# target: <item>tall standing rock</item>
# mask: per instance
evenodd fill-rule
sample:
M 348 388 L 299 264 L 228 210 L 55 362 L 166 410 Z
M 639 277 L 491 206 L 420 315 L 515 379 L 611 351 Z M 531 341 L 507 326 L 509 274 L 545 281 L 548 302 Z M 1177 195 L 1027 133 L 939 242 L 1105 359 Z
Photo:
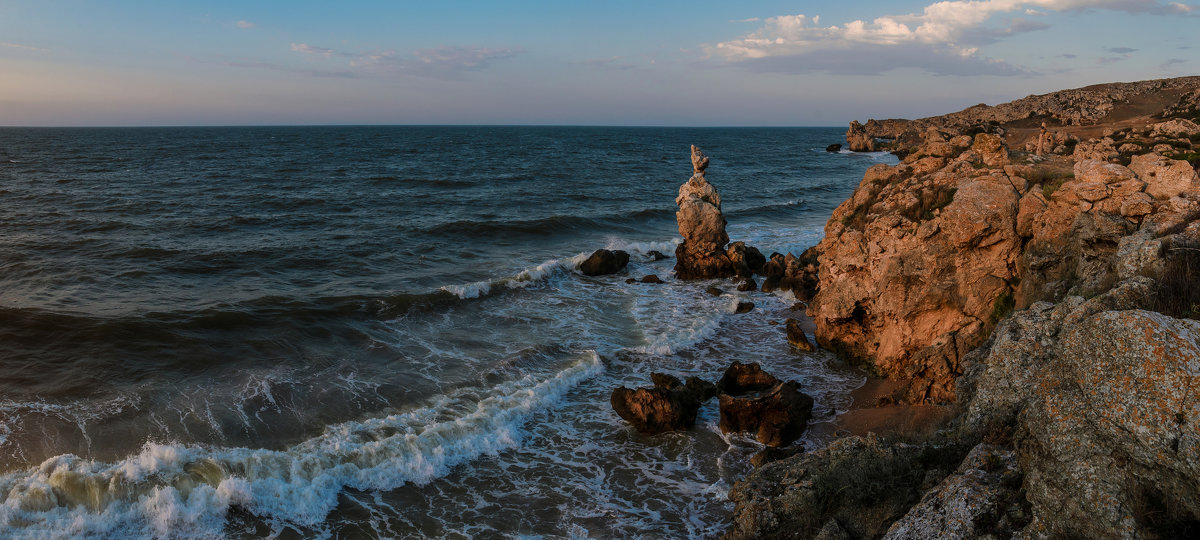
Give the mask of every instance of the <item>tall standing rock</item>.
M 730 277 L 739 274 L 739 267 L 729 256 L 725 249 L 729 239 L 725 229 L 726 221 L 720 209 L 721 199 L 715 187 L 706 181 L 704 176 L 709 160 L 697 147 L 691 146 L 691 154 L 694 174 L 680 189 L 676 201 L 680 209 L 676 213 L 679 231 L 684 240 L 676 249 L 677 263 L 675 267 L 676 276 L 680 279 L 705 279 Z

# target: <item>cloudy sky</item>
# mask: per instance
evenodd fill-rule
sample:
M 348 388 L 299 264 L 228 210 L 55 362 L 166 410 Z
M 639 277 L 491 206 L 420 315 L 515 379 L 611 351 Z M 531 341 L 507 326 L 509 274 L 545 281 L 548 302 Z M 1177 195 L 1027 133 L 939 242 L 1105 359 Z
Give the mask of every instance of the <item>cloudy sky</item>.
M 0 125 L 455 124 L 714 125 L 843 125 L 852 119 L 923 116 L 1088 84 L 1200 74 L 1200 4 L 1139 0 L 998 0 L 929 2 L 635 1 L 435 1 L 395 0 L 326 2 L 7 0 L 0 3 Z

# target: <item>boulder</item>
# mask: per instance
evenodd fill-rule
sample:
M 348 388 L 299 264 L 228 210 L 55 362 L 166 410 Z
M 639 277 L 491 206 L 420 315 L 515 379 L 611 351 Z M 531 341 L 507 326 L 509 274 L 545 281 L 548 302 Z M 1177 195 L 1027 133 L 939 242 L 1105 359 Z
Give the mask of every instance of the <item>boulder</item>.
M 1193 135 L 1200 134 L 1200 126 L 1191 120 L 1178 118 L 1156 124 L 1150 125 L 1150 135 L 1154 138 L 1185 138 Z
M 1186 191 L 1200 189 L 1200 177 L 1190 163 L 1180 160 L 1175 160 L 1154 154 L 1146 154 L 1132 157 L 1130 168 L 1146 185 L 1145 192 L 1156 199 L 1167 199 L 1177 196 Z
M 753 274 L 757 274 L 762 273 L 763 268 L 767 261 L 766 257 L 756 248 L 750 246 L 746 246 L 744 242 L 738 241 L 730 244 L 727 250 L 727 254 L 732 262 L 738 267 L 739 275 L 749 276 Z
M 735 313 L 740 314 L 747 313 L 751 311 L 755 308 L 755 304 L 753 302 L 743 301 L 739 301 L 735 307 Z
M 722 392 L 718 396 L 720 404 L 720 427 L 723 433 L 740 432 L 754 433 L 757 440 L 768 446 L 783 446 L 791 443 L 803 433 L 811 416 L 813 399 L 799 391 L 799 384 L 793 381 L 782 382 L 773 376 L 762 371 L 758 364 L 741 364 L 735 362 L 726 372 L 718 386 Z
M 827 146 L 825 151 L 832 153 L 837 153 L 841 151 L 842 146 L 840 143 L 836 143 Z
M 615 388 L 610 397 L 610 402 L 613 408 L 621 418 L 629 422 L 641 433 L 651 435 L 668 431 L 684 430 L 693 426 L 700 404 L 716 395 L 716 386 L 712 384 L 695 377 L 689 377 L 686 383 L 682 383 L 674 376 L 652 372 L 651 377 L 654 387 L 644 387 L 634 390 L 624 387 Z
M 714 286 L 710 286 L 704 291 L 708 294 L 712 296 L 720 296 L 724 294 L 723 290 Z
M 654 274 L 650 274 L 641 278 L 640 283 L 656 284 L 660 284 L 664 283 L 658 276 Z
M 745 277 L 737 286 L 737 290 L 740 292 L 744 292 L 753 291 L 757 290 L 758 286 L 754 279 L 749 277 Z
M 668 258 L 668 256 L 656 250 L 652 250 L 647 253 L 647 256 L 653 261 L 659 261 Z
M 619 272 L 625 268 L 629 261 L 629 256 L 627 252 L 619 250 L 613 251 L 605 249 L 599 249 L 592 254 L 581 264 L 579 268 L 582 273 L 589 276 L 594 276 L 611 274 Z
M 1093 159 L 1077 161 L 1074 167 L 1074 176 L 1076 181 L 1103 184 L 1116 183 L 1135 178 L 1135 172 L 1121 165 Z
M 1008 150 L 1004 143 L 1004 139 L 999 136 L 986 133 L 981 133 L 976 135 L 971 149 L 981 156 L 983 162 L 987 167 L 994 168 L 1001 168 L 1008 164 Z
M 786 327 L 786 334 L 788 342 L 794 347 L 802 351 L 810 352 L 815 351 L 815 347 L 807 338 L 797 319 L 790 318 L 785 321 Z

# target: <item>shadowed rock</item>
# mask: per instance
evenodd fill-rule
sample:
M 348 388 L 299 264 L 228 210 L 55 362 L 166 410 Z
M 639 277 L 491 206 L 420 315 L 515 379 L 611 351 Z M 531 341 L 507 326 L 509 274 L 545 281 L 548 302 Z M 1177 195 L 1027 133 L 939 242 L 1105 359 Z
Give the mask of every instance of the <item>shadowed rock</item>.
M 753 432 L 757 439 L 765 445 L 777 447 L 791 443 L 803 433 L 811 416 L 813 404 L 812 398 L 800 392 L 798 383 L 793 381 L 783 382 L 762 370 L 758 364 L 743 364 L 735 362 L 726 372 L 718 385 L 722 393 L 718 396 L 720 403 L 720 427 L 723 433 L 738 432 Z
M 586 259 L 580 266 L 580 271 L 586 275 L 593 276 L 612 274 L 623 270 L 628 263 L 629 257 L 627 252 L 618 250 L 612 251 L 605 249 L 599 249 Z
M 790 318 L 786 320 L 786 332 L 788 343 L 802 351 L 811 352 L 815 350 L 815 346 L 809 341 L 799 323 L 796 319 Z
M 619 416 L 630 423 L 641 433 L 651 435 L 668 431 L 675 431 L 688 429 L 693 425 L 700 405 L 716 394 L 716 385 L 695 377 L 689 377 L 685 384 L 672 375 L 652 372 L 651 377 L 654 387 L 644 387 L 634 390 L 624 387 L 615 388 L 610 397 L 610 403 Z

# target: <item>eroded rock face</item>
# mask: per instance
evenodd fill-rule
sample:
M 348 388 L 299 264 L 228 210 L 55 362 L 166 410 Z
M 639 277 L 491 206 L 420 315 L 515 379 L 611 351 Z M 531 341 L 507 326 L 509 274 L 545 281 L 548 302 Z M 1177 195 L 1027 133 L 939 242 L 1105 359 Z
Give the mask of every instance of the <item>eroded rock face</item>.
M 964 422 L 976 427 L 999 421 L 1019 422 L 1016 444 L 1020 468 L 1025 471 L 1024 487 L 1034 518 L 1026 532 L 1034 536 L 1065 537 L 1141 537 L 1165 520 L 1188 521 L 1200 520 L 1200 447 L 1200 398 L 1192 390 L 1200 381 L 1200 323 L 1135 308 L 1147 304 L 1154 282 L 1140 277 L 1123 282 L 1106 294 L 1087 300 L 1072 296 L 1057 304 L 1038 303 L 1010 318 L 997 329 L 996 339 L 964 382 L 970 401 Z
M 699 149 L 692 145 L 692 160 L 695 174 L 681 186 L 675 203 L 680 207 L 676 214 L 679 232 L 684 240 L 676 249 L 677 262 L 675 269 L 677 278 L 684 280 L 722 278 L 737 275 L 739 268 L 730 258 L 724 247 L 730 242 L 725 229 L 726 221 L 721 211 L 721 198 L 715 187 L 706 181 L 704 173 L 709 161 Z
M 1016 229 L 1019 201 L 1018 182 L 999 169 L 982 171 L 964 161 L 975 156 L 964 156 L 927 175 L 914 174 L 909 165 L 871 167 L 853 196 L 835 210 L 819 246 L 819 289 L 808 310 L 816 325 L 816 340 L 822 345 L 868 364 L 880 375 L 897 379 L 916 378 L 907 398 L 912 401 L 952 401 L 959 354 L 980 343 L 997 299 L 1011 292 L 1021 245 Z M 993 150 L 987 140 L 978 146 Z
M 851 151 L 858 152 L 871 152 L 876 151 L 876 144 L 874 138 L 868 133 L 863 125 L 857 121 L 852 121 L 846 134 L 846 139 L 848 147 Z
M 594 276 L 611 274 L 619 272 L 625 268 L 629 261 L 629 253 L 619 250 L 614 251 L 605 249 L 599 249 L 587 258 L 579 267 L 582 273 L 589 276 Z

